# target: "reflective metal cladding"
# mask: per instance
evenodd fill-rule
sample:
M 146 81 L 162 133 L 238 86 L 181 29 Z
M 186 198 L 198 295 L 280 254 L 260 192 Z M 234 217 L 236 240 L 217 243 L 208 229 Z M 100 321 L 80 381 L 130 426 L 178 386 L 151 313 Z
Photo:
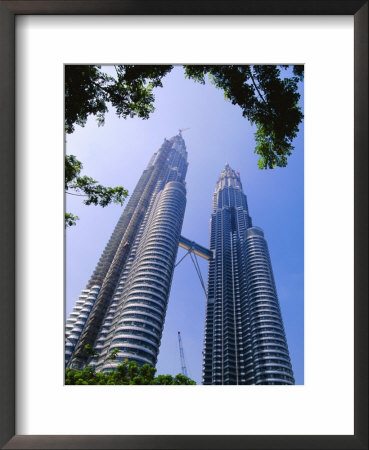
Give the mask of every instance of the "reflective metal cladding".
M 66 323 L 66 335 L 65 354 L 66 364 L 74 368 L 81 368 L 89 364 L 99 370 L 110 369 L 126 359 L 135 360 L 140 364 L 146 363 L 155 366 L 163 328 L 169 293 L 183 220 L 186 202 L 185 178 L 187 170 L 187 152 L 183 138 L 180 134 L 165 141 L 149 162 L 120 218 L 85 290 L 84 289 Z M 119 352 L 114 362 L 108 361 L 109 354 L 113 348 L 118 348 Z M 86 345 L 90 345 L 100 356 L 91 358 L 86 349 Z
M 209 261 L 207 301 L 203 359 L 203 384 L 294 384 L 294 379 L 267 245 L 262 229 L 252 226 L 252 221 L 248 211 L 247 198 L 243 191 L 239 173 L 235 172 L 227 163 L 220 175 L 213 196 L 210 229 L 210 248 L 215 254 L 215 258 Z

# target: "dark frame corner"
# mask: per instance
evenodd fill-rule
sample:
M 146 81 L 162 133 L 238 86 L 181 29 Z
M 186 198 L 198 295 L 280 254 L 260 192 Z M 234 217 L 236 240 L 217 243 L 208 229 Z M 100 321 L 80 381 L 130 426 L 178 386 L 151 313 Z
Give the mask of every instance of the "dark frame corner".
M 2 210 L 0 221 L 1 229 L 0 290 L 1 294 L 0 311 L 0 347 L 2 356 L 0 360 L 1 377 L 0 390 L 0 446 L 9 449 L 92 449 L 96 448 L 127 449 L 218 449 L 222 448 L 235 449 L 368 449 L 368 228 L 368 24 L 368 0 L 228 0 L 189 0 L 185 1 L 159 0 L 152 1 L 132 0 L 0 0 L 0 97 L 2 107 L 0 113 L 0 145 L 2 160 L 0 167 L 0 190 Z M 355 171 L 354 227 L 355 301 L 355 434 L 351 436 L 122 436 L 15 436 L 15 429 L 15 17 L 20 14 L 188 14 L 222 15 L 237 14 L 336 15 L 345 14 L 354 15 L 355 63 L 355 89 L 354 93 L 355 137 L 354 155 Z

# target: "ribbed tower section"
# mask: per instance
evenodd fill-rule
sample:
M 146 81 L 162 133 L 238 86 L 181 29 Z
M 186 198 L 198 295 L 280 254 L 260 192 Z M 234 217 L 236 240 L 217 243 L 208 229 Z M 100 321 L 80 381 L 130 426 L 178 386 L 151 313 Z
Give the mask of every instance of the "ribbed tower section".
M 180 233 L 186 202 L 186 192 L 183 184 L 177 181 L 169 181 L 158 195 L 154 204 L 129 273 L 126 280 L 121 296 L 115 308 L 115 313 L 109 329 L 104 339 L 99 339 L 97 349 L 102 351 L 96 363 L 98 370 L 108 369 L 117 364 L 117 360 L 113 363 L 107 359 L 112 349 L 119 348 L 120 361 L 125 358 L 134 359 L 140 363 L 148 363 L 155 367 L 159 348 L 165 317 Z
M 246 343 L 252 350 L 253 374 L 254 384 L 294 384 L 294 380 L 280 308 L 272 270 L 268 247 L 262 230 L 256 226 L 246 230 L 246 238 L 243 244 L 247 264 L 246 279 L 248 297 L 245 306 L 247 310 L 249 322 L 244 325 L 249 326 L 250 332 L 248 337 L 252 340 Z
M 269 256 L 268 248 L 261 230 L 253 226 L 248 210 L 247 199 L 243 191 L 239 173 L 235 172 L 227 163 L 220 175 L 213 195 L 210 225 L 210 249 L 214 251 L 215 258 L 209 262 L 208 279 L 208 293 L 205 328 L 203 368 L 203 384 L 293 384 L 294 380 Z
M 66 364 L 76 368 L 82 368 L 88 363 L 102 369 L 113 367 L 106 363 L 110 348 L 119 348 L 116 364 L 127 358 L 135 360 L 140 364 L 147 362 L 153 365 L 156 363 L 174 266 L 183 219 L 186 201 L 185 180 L 188 165 L 186 147 L 180 134 L 164 142 L 160 149 L 151 158 L 119 220 L 86 288 L 82 293 L 67 322 L 66 333 Z M 85 348 L 88 343 L 101 355 L 92 360 Z

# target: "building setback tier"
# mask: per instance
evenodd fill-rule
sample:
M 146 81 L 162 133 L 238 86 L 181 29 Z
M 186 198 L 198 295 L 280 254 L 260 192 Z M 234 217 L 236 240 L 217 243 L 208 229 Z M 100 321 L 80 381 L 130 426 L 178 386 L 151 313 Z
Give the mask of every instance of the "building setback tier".
M 99 370 L 108 370 L 127 359 L 136 361 L 140 364 L 147 363 L 155 366 L 158 354 L 174 267 L 183 220 L 186 202 L 185 178 L 188 166 L 186 147 L 181 134 L 164 141 L 160 148 L 153 156 L 143 173 L 110 238 L 86 287 L 83 291 L 67 321 L 66 331 L 65 357 L 67 366 L 80 369 L 88 364 Z M 118 348 L 117 359 L 113 362 L 108 359 L 113 348 Z M 99 356 L 93 355 L 87 350 L 90 345 Z
M 219 178 L 213 195 L 210 228 L 210 247 L 215 257 L 209 261 L 208 278 L 208 296 L 207 300 L 203 358 L 203 384 L 294 384 L 293 374 L 267 244 L 262 229 L 253 226 L 248 210 L 247 198 L 243 191 L 239 173 L 237 173 L 226 164 Z

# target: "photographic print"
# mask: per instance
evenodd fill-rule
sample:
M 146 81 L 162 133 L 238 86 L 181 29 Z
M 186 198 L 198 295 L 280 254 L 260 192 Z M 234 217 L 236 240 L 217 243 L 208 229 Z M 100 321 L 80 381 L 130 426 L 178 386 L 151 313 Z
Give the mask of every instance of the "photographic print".
M 1 2 L 3 69 L 0 75 L 4 87 L 2 123 L 4 190 L 4 277 L 2 326 L 3 380 L 1 443 L 7 448 L 222 447 L 355 447 L 367 445 L 366 362 L 366 247 L 363 243 L 368 228 L 362 204 L 367 205 L 367 153 L 367 2 L 304 3 L 293 3 L 273 5 L 261 2 L 215 3 L 128 4 L 124 2 L 9 2 Z M 127 209 L 154 154 L 182 137 L 188 165 L 183 184 L 179 179 L 168 181 L 185 185 L 185 207 L 174 260 L 169 289 L 163 301 L 143 290 L 165 276 L 150 265 L 135 299 L 122 291 L 117 302 L 125 302 L 125 309 L 112 311 L 113 297 L 105 312 L 101 293 L 120 289 L 107 282 L 87 290 L 118 222 Z M 257 66 L 276 64 L 280 81 L 296 77 L 287 104 L 276 100 L 266 72 L 264 77 Z M 81 96 L 69 96 L 70 120 L 64 124 L 65 70 L 71 65 L 93 65 L 91 74 L 84 70 L 68 86 Z M 269 143 L 278 148 L 273 129 L 280 138 L 287 164 L 263 168 Z M 270 259 L 254 276 L 246 241 L 258 238 L 260 255 Z M 297 106 L 304 117 L 286 121 L 293 126 L 279 133 L 275 121 L 284 116 L 283 105 Z M 268 388 L 266 384 L 288 380 L 256 379 L 261 375 L 291 376 L 275 370 L 276 364 L 292 372 L 293 382 Z M 229 72 L 239 67 L 238 90 L 230 78 L 202 65 L 228 65 Z M 247 208 L 225 203 L 213 205 L 217 194 L 224 200 L 236 193 L 247 199 Z M 214 388 L 204 384 L 205 356 L 213 345 L 211 373 Z M 139 361 L 137 350 L 146 351 L 148 343 L 157 347 L 156 361 Z M 168 235 L 158 238 L 150 258 L 163 256 Z M 140 73 L 140 64 L 167 65 L 167 72 Z M 277 346 L 277 336 L 255 336 L 263 333 L 280 335 L 283 348 L 259 351 L 261 346 Z M 40 376 L 41 355 L 47 355 L 48 377 Z M 144 327 L 155 314 L 160 313 L 162 326 Z M 337 227 L 337 211 L 345 210 L 345 228 Z M 255 282 L 265 298 L 254 300 L 251 284 Z M 103 343 L 103 327 L 111 312 L 112 321 Z M 304 64 L 304 81 L 292 65 Z M 176 381 L 197 384 L 181 387 L 166 386 Z M 146 236 L 143 231 L 140 243 L 127 242 L 138 251 Z M 65 156 L 69 157 L 69 174 L 64 178 Z M 109 264 L 109 279 L 120 268 Z M 197 73 L 186 70 L 188 65 L 199 65 Z M 152 201 L 163 199 L 165 186 Z M 274 286 L 269 291 L 267 283 L 272 273 Z M 123 318 L 131 312 L 145 317 Z M 240 232 L 243 214 L 246 231 Z M 337 360 L 344 363 L 336 372 Z
M 107 384 L 114 385 L 144 384 L 159 385 L 299 385 L 304 383 L 304 142 L 303 130 L 304 66 L 297 65 L 65 65 L 65 210 L 66 250 L 65 385 Z

